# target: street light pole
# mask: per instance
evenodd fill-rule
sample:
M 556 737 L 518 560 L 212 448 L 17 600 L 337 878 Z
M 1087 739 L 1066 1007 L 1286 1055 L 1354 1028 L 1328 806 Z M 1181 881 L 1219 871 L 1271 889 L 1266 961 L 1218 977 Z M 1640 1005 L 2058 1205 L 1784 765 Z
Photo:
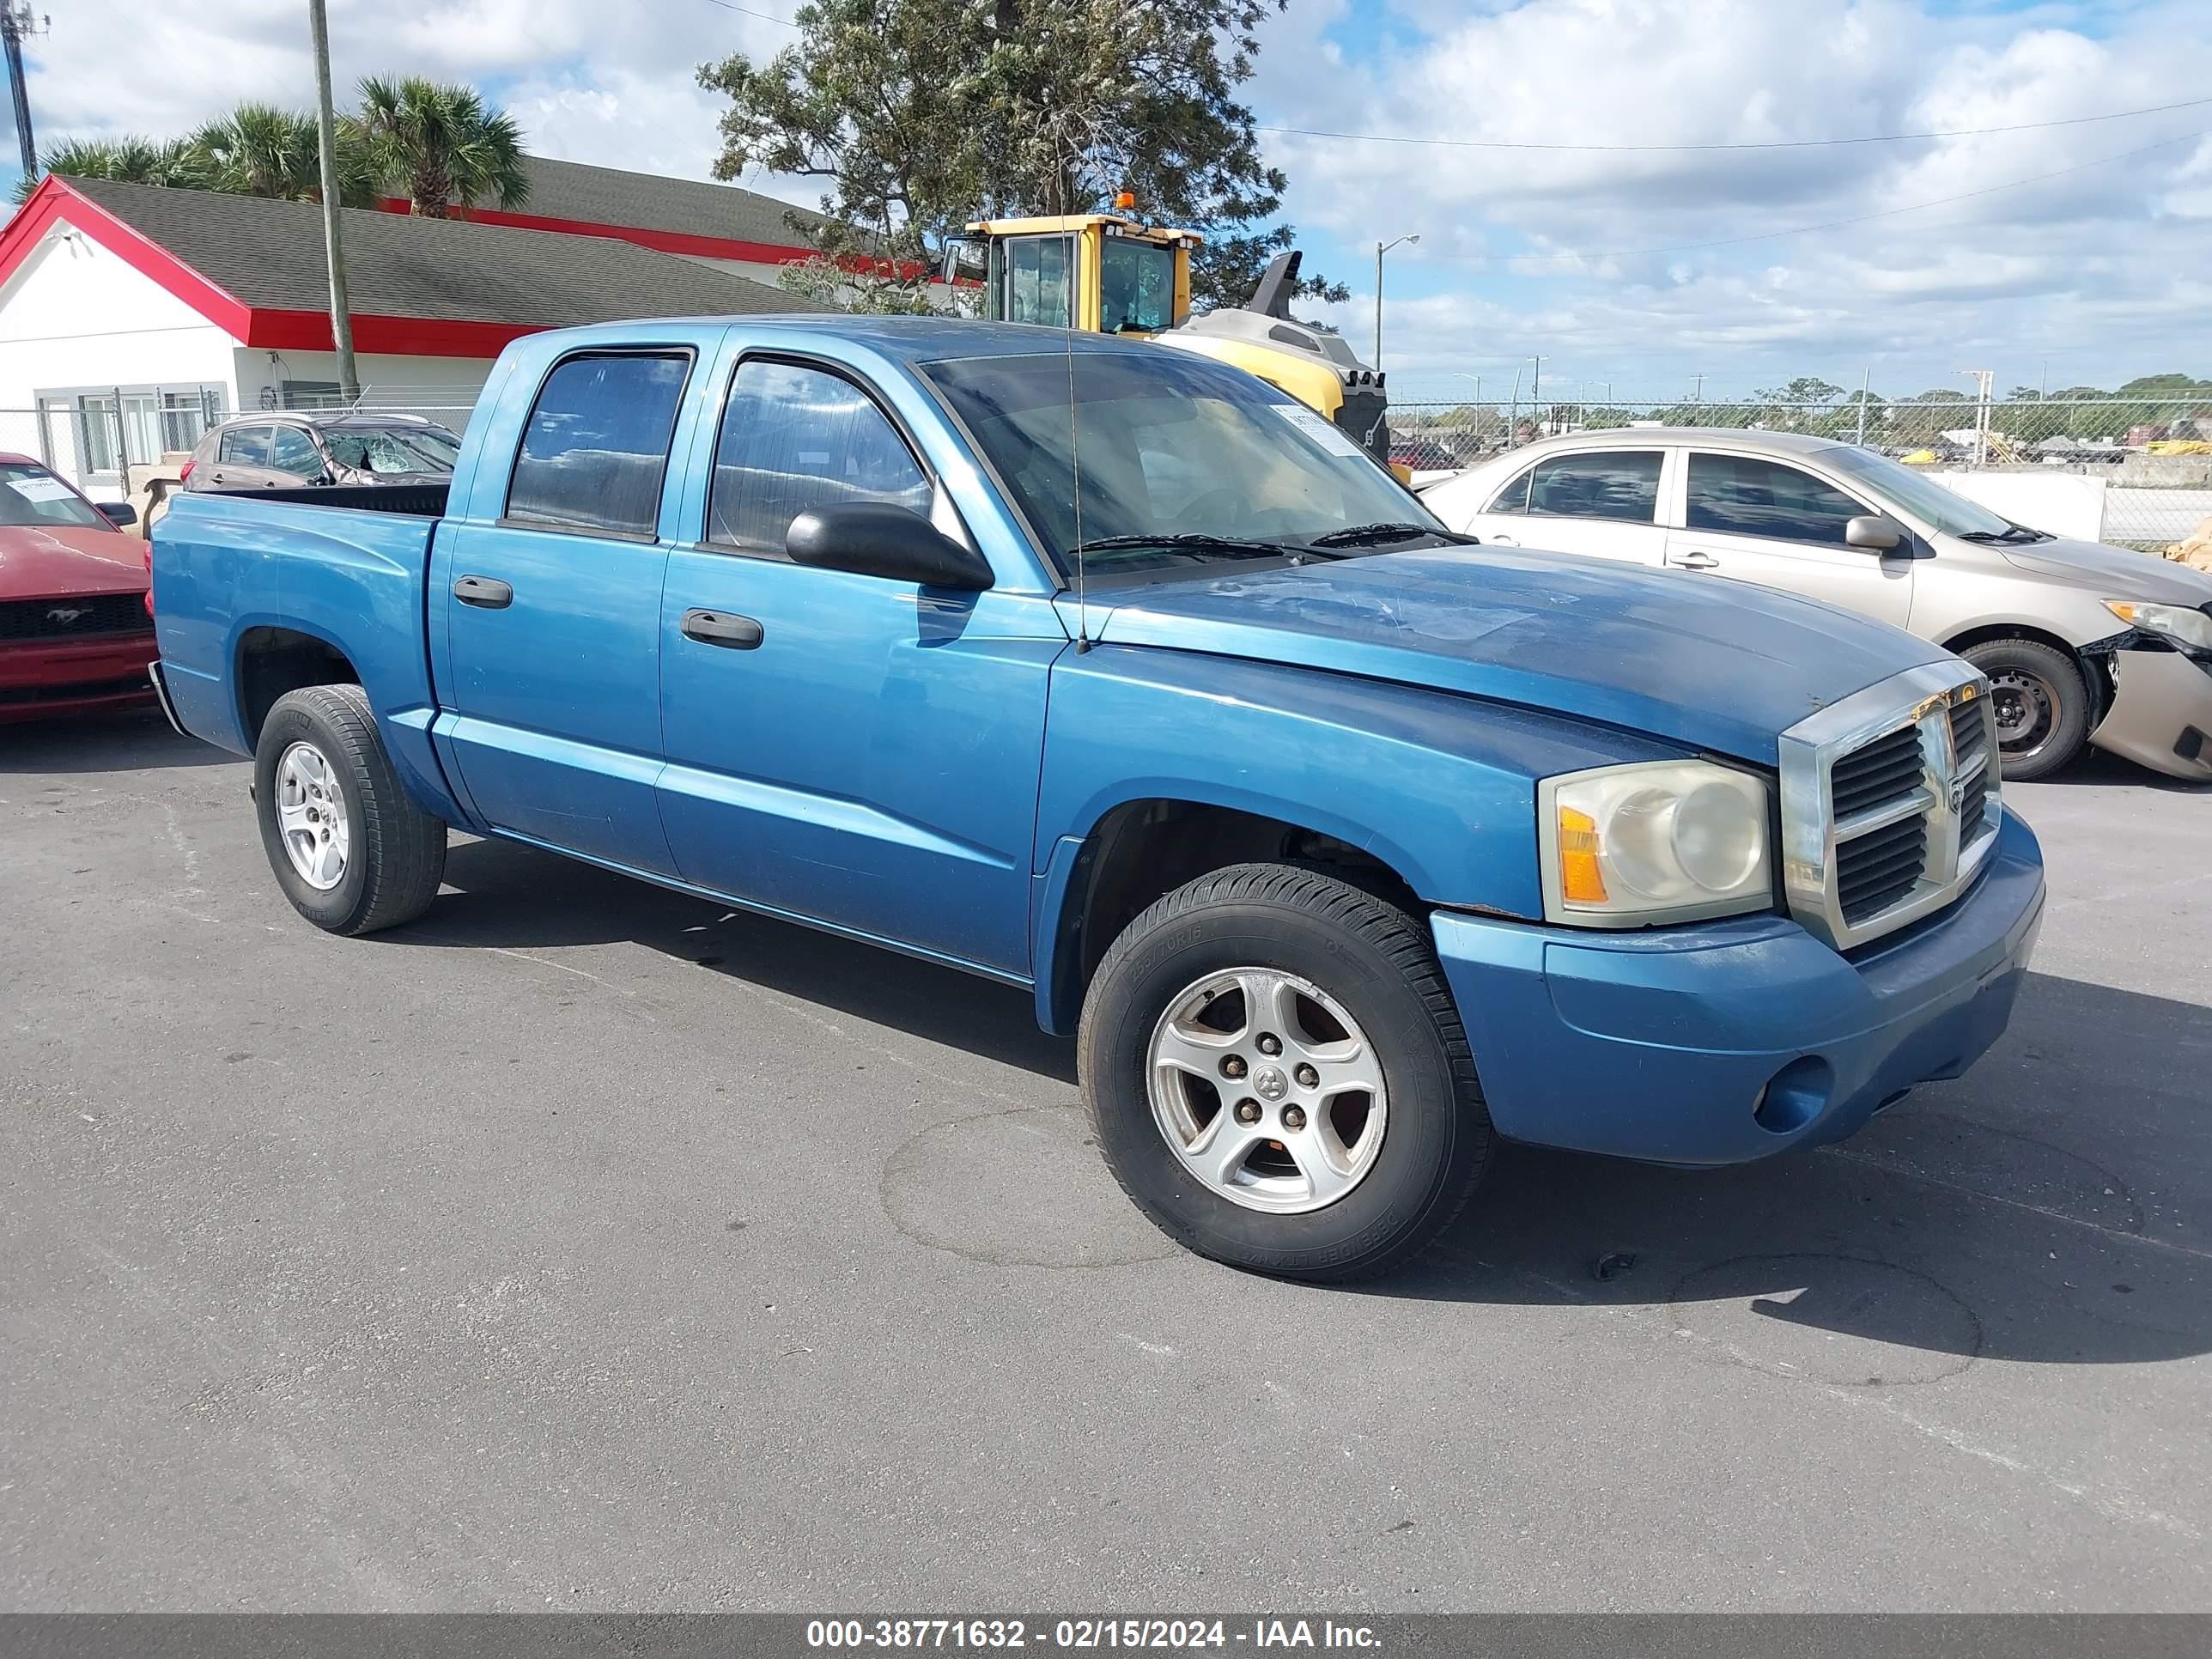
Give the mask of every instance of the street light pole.
M 1415 233 L 1398 237 L 1387 243 L 1378 240 L 1376 246 L 1376 285 L 1373 365 L 1379 372 L 1382 365 L 1383 258 L 1389 250 L 1402 243 L 1410 244 L 1419 242 L 1420 234 Z
M 319 188 L 325 240 L 331 316 L 343 399 L 349 406 L 359 402 L 361 389 L 354 351 L 339 214 L 339 189 L 325 0 L 308 0 L 318 97 L 317 118 L 319 158 Z

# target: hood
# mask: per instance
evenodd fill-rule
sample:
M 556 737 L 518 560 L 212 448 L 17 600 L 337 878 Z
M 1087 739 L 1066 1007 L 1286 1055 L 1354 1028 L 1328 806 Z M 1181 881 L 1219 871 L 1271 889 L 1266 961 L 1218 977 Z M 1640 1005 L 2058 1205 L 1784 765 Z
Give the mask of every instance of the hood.
M 1580 717 L 1763 763 L 1777 763 L 1778 733 L 1825 706 L 1905 669 L 1948 656 L 1939 647 L 1887 625 L 1793 596 L 1680 571 L 1642 569 L 1595 559 L 1486 546 L 1411 550 L 1288 568 L 1218 574 L 1114 591 L 1090 600 L 1091 633 L 1103 643 L 1156 646 L 1273 661 L 1455 691 Z
M 144 562 L 146 544 L 136 536 L 87 526 L 0 526 L 0 601 L 144 592 L 149 584 Z
M 1991 545 L 2008 563 L 2023 570 L 2081 586 L 2098 587 L 2098 599 L 2128 599 L 2200 607 L 2212 601 L 2212 575 L 2155 556 L 2100 543 L 2060 538 L 2017 546 Z
M 340 468 L 337 470 L 343 482 L 353 484 L 395 487 L 431 484 L 450 484 L 453 476 L 452 472 L 432 470 L 400 473 L 374 473 L 363 469 Z

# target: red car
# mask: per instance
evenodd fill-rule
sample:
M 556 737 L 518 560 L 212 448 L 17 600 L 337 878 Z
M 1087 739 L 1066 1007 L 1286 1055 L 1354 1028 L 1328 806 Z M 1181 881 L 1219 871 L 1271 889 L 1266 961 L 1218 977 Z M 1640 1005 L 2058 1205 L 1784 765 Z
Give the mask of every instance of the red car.
M 0 723 L 135 705 L 153 699 L 147 668 L 157 654 L 150 605 L 147 544 L 120 528 L 136 517 L 123 503 L 96 505 L 34 459 L 0 453 Z

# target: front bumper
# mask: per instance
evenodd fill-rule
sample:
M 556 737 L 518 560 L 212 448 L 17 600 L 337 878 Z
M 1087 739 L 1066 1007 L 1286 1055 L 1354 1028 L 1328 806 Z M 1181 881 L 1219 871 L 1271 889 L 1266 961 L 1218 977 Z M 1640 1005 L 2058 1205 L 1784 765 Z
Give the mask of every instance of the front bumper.
M 31 641 L 0 646 L 0 723 L 133 706 L 150 700 L 153 694 L 145 670 L 156 656 L 155 635 L 149 632 L 90 637 L 61 641 Z
M 2045 890 L 2039 845 L 2027 826 L 2007 812 L 1995 848 L 1976 884 L 1942 913 L 1845 957 L 1784 917 L 1765 916 L 1631 934 L 1600 935 L 1439 911 L 1431 918 L 1437 945 L 1468 1035 L 1489 1111 L 1501 1134 L 1534 1144 L 1680 1164 L 1717 1165 L 1748 1161 L 1804 1143 L 1842 1139 L 1917 1083 L 1958 1076 L 1993 1044 L 2006 1025 L 2041 921 Z
M 2091 736 L 2092 744 L 2165 774 L 2192 781 L 2212 781 L 2212 670 L 2173 650 L 2127 650 L 2113 654 L 2116 684 L 2111 708 Z

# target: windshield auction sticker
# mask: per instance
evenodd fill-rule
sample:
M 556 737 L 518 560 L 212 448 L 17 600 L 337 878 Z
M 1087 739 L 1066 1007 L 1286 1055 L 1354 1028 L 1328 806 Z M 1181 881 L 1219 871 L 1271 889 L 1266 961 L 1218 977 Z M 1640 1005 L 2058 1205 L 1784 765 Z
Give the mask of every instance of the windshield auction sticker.
M 1354 441 L 1335 426 L 1304 405 L 1287 404 L 1269 405 L 1278 415 L 1320 444 L 1331 453 L 1346 457 L 1358 458 L 1364 453 Z

